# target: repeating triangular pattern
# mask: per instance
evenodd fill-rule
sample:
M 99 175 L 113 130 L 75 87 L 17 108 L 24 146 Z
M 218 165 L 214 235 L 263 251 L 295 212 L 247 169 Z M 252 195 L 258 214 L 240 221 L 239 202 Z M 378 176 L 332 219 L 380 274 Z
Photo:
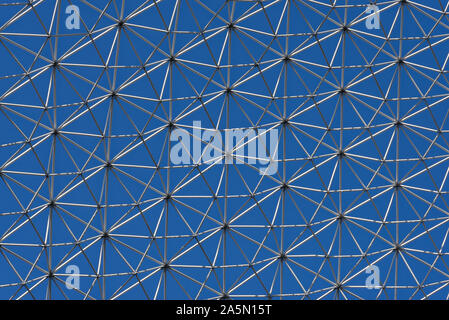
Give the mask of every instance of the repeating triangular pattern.
M 449 110 L 449 2 L 444 0 L 359 1 L 343 0 L 276 0 L 258 1 L 150 0 L 132 1 L 116 0 L 76 1 L 19 0 L 0 4 L 0 297 L 4 299 L 212 299 L 224 298 L 323 299 L 446 299 L 449 295 L 448 237 Z M 211 129 L 252 128 L 278 132 L 278 172 L 263 176 L 250 161 L 174 165 L 170 159 L 170 134 L 175 127 L 192 133 L 195 121 Z M 77 5 L 80 10 L 80 29 L 66 29 L 66 6 Z M 380 285 L 373 289 L 366 288 L 367 266 L 378 266 Z M 379 7 L 380 28 L 367 29 L 368 5 Z M 68 266 L 76 266 L 80 273 L 80 288 L 67 287 Z

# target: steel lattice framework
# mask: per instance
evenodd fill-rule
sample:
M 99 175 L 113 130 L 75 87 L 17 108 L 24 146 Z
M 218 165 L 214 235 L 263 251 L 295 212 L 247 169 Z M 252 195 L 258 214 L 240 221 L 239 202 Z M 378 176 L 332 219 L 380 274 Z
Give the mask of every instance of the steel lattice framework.
M 449 25 L 448 0 L 415 1 L 285 0 L 249 1 L 157 0 L 126 1 L 122 0 L 76 1 L 19 1 L 0 4 L 0 297 L 4 299 L 154 299 L 283 298 L 306 299 L 445 299 L 449 296 L 448 235 L 449 86 L 448 71 Z M 231 128 L 278 129 L 278 172 L 262 176 L 255 164 L 222 151 L 220 159 L 231 155 L 235 162 L 172 164 L 170 134 L 175 127 L 190 133 L 196 128 L 193 121 L 201 121 L 203 127 L 224 131 Z M 67 29 L 65 24 L 67 5 L 80 6 L 80 29 Z M 380 269 L 379 286 L 371 290 L 365 287 L 366 267 L 374 265 Z M 368 5 L 379 7 L 380 29 L 367 29 Z M 80 288 L 66 287 L 67 265 L 79 268 Z

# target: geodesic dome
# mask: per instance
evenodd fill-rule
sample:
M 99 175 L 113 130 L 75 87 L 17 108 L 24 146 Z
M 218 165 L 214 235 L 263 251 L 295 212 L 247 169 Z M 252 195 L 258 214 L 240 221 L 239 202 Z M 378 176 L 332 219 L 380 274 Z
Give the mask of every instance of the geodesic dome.
M 0 297 L 4 299 L 208 299 L 228 298 L 319 299 L 445 299 L 448 295 L 447 235 L 448 231 L 448 65 L 448 1 L 329 1 L 322 0 L 214 1 L 194 0 L 170 1 L 62 1 L 31 1 L 0 4 L 0 270 Z M 220 136 L 233 129 L 256 133 L 252 140 L 245 136 L 231 150 L 220 150 L 208 163 L 190 156 L 196 143 L 203 154 L 212 141 L 203 134 L 213 129 Z M 250 141 L 258 141 L 262 130 L 276 139 L 275 147 L 258 145 L 276 165 L 275 173 L 261 173 L 259 153 L 249 157 Z M 187 162 L 173 163 L 173 146 L 188 155 Z M 171 136 L 174 130 L 181 130 L 189 139 L 182 143 Z M 66 282 L 76 276 L 79 284 L 71 286 Z

